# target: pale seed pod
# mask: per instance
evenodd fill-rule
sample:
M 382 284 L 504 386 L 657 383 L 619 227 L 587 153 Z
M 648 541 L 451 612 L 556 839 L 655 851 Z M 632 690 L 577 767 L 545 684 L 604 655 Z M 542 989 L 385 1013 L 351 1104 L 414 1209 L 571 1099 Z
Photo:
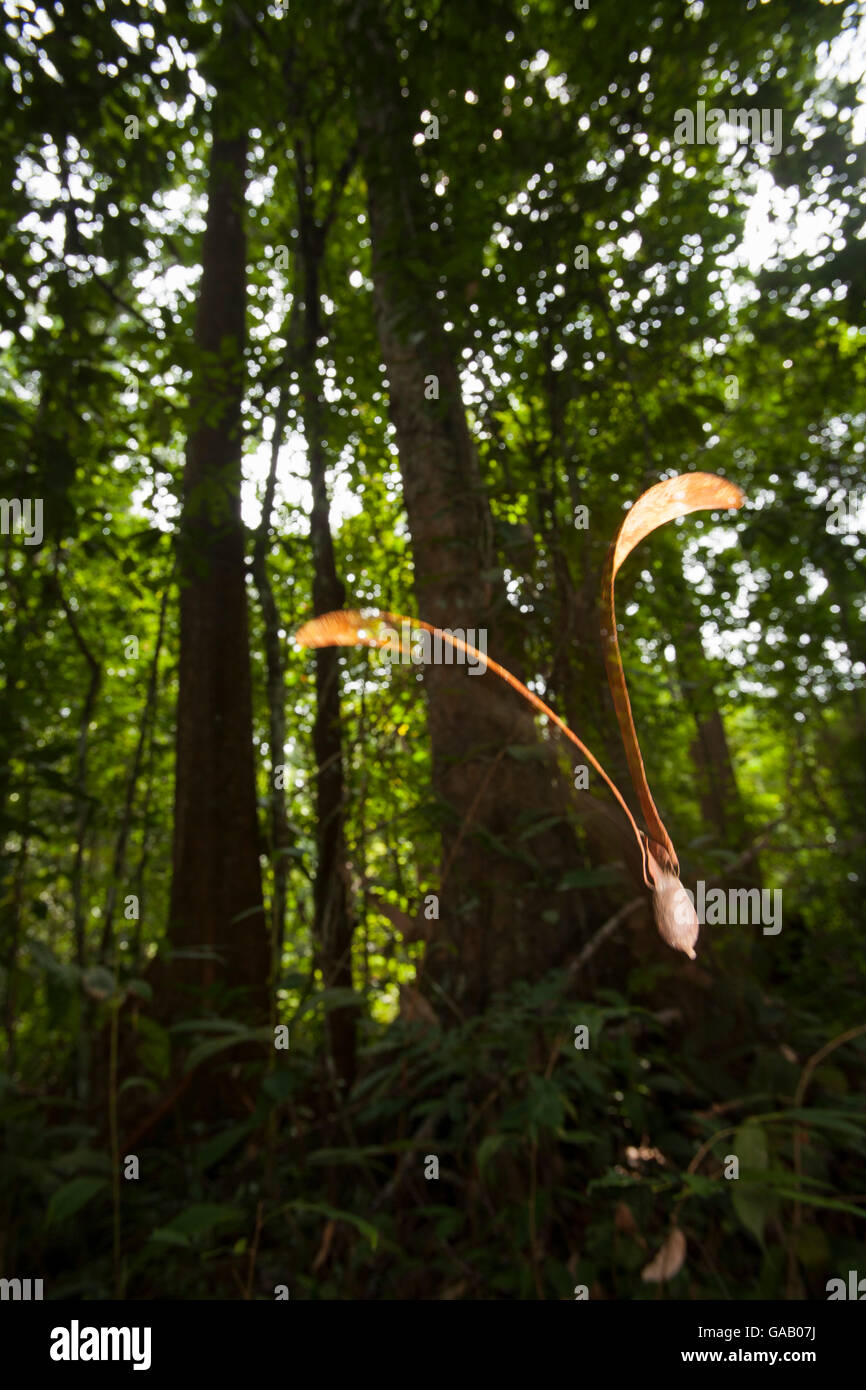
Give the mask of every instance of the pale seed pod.
M 678 877 L 668 872 L 657 873 L 652 896 L 654 917 L 660 937 L 671 947 L 682 951 L 693 961 L 696 957 L 695 946 L 699 933 L 699 923 L 695 907 Z

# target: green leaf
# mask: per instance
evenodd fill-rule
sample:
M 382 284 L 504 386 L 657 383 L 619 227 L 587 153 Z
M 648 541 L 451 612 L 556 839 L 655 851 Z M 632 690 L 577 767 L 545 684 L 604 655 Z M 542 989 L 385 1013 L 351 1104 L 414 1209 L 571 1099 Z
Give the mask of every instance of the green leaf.
M 104 1151 L 92 1150 L 83 1145 L 77 1147 L 57 1158 L 55 1165 L 58 1171 L 64 1174 L 68 1173 L 79 1176 L 87 1170 L 108 1175 L 112 1169 L 108 1154 Z
M 440 1211 L 435 1220 L 437 1238 L 447 1242 L 456 1236 L 465 1223 L 466 1219 L 466 1212 L 456 1208 L 445 1208 Z
M 328 1012 L 334 1009 L 352 1006 L 361 1006 L 364 1002 L 363 996 L 351 989 L 342 987 L 334 987 L 323 990 L 311 997 L 299 1011 L 297 1017 L 301 1017 L 321 1006 Z
M 600 1178 L 590 1180 L 586 1187 L 586 1195 L 591 1194 L 595 1188 L 624 1188 L 643 1187 L 646 1181 L 643 1177 L 624 1172 L 618 1172 L 614 1170 L 610 1170 Z
M 275 1102 L 279 1103 L 287 1099 L 292 1093 L 295 1088 L 295 1076 L 285 1068 L 278 1068 L 265 1077 L 262 1083 L 262 1092 Z
M 520 830 L 516 837 L 516 842 L 523 842 L 542 834 L 552 827 L 563 823 L 566 817 L 558 816 L 543 816 L 534 818 Z
M 530 1122 L 543 1127 L 556 1128 L 561 1126 L 565 1117 L 565 1107 L 558 1087 L 553 1081 L 545 1077 L 531 1076 L 530 1081 L 527 1113 Z
M 557 1134 L 558 1141 L 571 1144 L 578 1145 L 603 1142 L 600 1135 L 586 1130 L 559 1130 Z
M 866 1124 L 863 1117 L 853 1111 L 814 1109 L 802 1109 L 792 1108 L 771 1118 L 798 1120 L 804 1124 L 839 1132 L 862 1141 L 866 1138 Z
M 170 1071 L 171 1059 L 171 1039 L 168 1030 L 154 1020 L 146 1016 L 140 1016 L 137 1021 L 137 1050 L 141 1066 L 160 1080 L 166 1080 Z
M 171 1033 L 214 1033 L 233 1034 L 237 1036 L 244 1035 L 250 1031 L 247 1025 L 237 1020 L 214 1018 L 207 1018 L 195 1020 L 185 1020 L 172 1025 Z
M 182 1211 L 162 1230 L 186 1237 L 198 1235 L 211 1230 L 218 1225 L 238 1225 L 246 1219 L 243 1210 L 218 1204 L 202 1203 L 194 1203 Z
M 113 973 L 100 966 L 94 966 L 84 971 L 82 978 L 83 987 L 92 998 L 103 1001 L 116 995 L 118 991 L 118 983 Z
M 485 1136 L 476 1149 L 476 1158 L 479 1174 L 483 1174 L 484 1170 L 494 1155 L 504 1144 L 508 1143 L 510 1136 L 502 1133 L 493 1133 Z
M 769 1158 L 766 1134 L 761 1125 L 753 1120 L 749 1120 L 736 1131 L 732 1151 L 738 1157 L 740 1171 L 762 1172 L 769 1167 Z
M 699 1197 L 713 1197 L 719 1195 L 720 1187 L 718 1181 L 703 1174 L 695 1173 L 682 1173 L 683 1186 L 690 1192 Z
M 799 1230 L 796 1241 L 795 1246 L 797 1256 L 806 1269 L 825 1268 L 828 1264 L 831 1257 L 829 1242 L 825 1233 L 813 1222 L 807 1222 Z
M 140 1076 L 132 1076 L 124 1079 L 118 1090 L 118 1096 L 122 1095 L 131 1090 L 142 1087 L 152 1092 L 158 1091 L 158 1088 L 152 1078 Z
M 778 1211 L 778 1203 L 759 1187 L 739 1180 L 731 1180 L 733 1208 L 743 1227 L 751 1234 L 763 1248 L 764 1242 L 764 1230 L 767 1220 Z
M 410 1140 L 392 1145 L 373 1145 L 348 1148 L 325 1148 L 311 1152 L 307 1159 L 307 1163 L 314 1166 L 322 1165 L 329 1166 L 333 1164 L 364 1165 L 369 1158 L 392 1154 L 396 1152 L 409 1151 L 415 1147 Z
M 241 922 L 257 915 L 261 915 L 262 911 L 261 906 L 253 906 L 234 915 L 231 919 L 231 924 L 236 925 Z
M 738 1128 L 731 1151 L 739 1158 L 739 1177 L 731 1180 L 733 1208 L 740 1222 L 763 1248 L 765 1223 L 778 1212 L 778 1202 L 766 1186 L 754 1181 L 756 1175 L 766 1174 L 769 1164 L 769 1153 L 766 1134 L 761 1125 L 754 1120 L 749 1120 Z
M 367 1239 L 373 1249 L 377 1248 L 380 1238 L 380 1232 L 373 1224 L 351 1213 L 330 1207 L 324 1204 L 311 1203 L 298 1199 L 287 1204 L 279 1210 L 294 1210 L 322 1215 L 332 1220 L 344 1221 L 353 1226 Z
M 149 1002 L 153 997 L 153 991 L 151 986 L 147 981 L 139 979 L 132 979 L 127 984 L 127 992 Z
M 857 1206 L 852 1203 L 832 1198 L 827 1198 L 791 1187 L 776 1186 L 773 1190 L 774 1196 L 794 1201 L 799 1200 L 802 1204 L 818 1208 L 846 1212 L 856 1216 L 861 1219 L 866 1219 L 866 1209 Z
M 178 1232 L 166 1227 L 158 1227 L 150 1235 L 149 1240 L 156 1243 L 162 1243 L 185 1248 L 190 1248 L 190 1242 L 188 1237 Z
M 185 1071 L 189 1072 L 208 1058 L 237 1045 L 243 1041 L 265 1041 L 272 1036 L 267 1028 L 253 1029 L 243 1028 L 225 1035 L 204 1040 L 192 1049 L 186 1058 Z
M 254 1129 L 254 1120 L 247 1120 L 216 1135 L 199 1148 L 196 1155 L 198 1165 L 203 1169 L 207 1168 L 223 1157 Z
M 508 753 L 514 760 L 521 761 L 539 761 L 548 757 L 547 751 L 541 746 L 529 745 L 512 745 L 507 748 Z
M 80 1209 L 98 1192 L 107 1188 L 108 1182 L 106 1178 L 90 1176 L 81 1176 L 73 1179 L 54 1192 L 50 1198 L 46 1212 L 46 1225 L 50 1226 L 67 1219 Z

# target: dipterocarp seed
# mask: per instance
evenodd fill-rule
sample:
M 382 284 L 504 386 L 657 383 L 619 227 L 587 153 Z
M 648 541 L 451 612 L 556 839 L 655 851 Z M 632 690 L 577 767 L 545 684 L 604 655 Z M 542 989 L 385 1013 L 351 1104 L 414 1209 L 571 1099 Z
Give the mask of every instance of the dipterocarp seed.
M 699 922 L 695 908 L 679 878 L 670 873 L 663 872 L 656 879 L 652 896 L 654 918 L 660 935 L 669 946 L 682 951 L 692 960 L 696 958 L 695 946 L 699 932 Z
M 640 829 L 621 793 L 595 757 L 563 720 L 539 697 L 501 665 L 455 635 L 422 621 L 384 612 L 364 613 L 349 610 L 324 614 L 304 624 L 295 639 L 303 647 L 342 645 L 389 646 L 399 652 L 407 639 L 398 635 L 414 627 L 430 634 L 493 671 L 555 725 L 576 745 L 610 790 L 625 815 L 641 855 L 643 885 L 652 892 L 654 921 L 664 943 L 694 959 L 700 924 L 694 905 L 680 881 L 677 855 L 651 795 L 633 719 L 618 642 L 613 583 L 622 564 L 641 541 L 664 524 L 697 510 L 739 509 L 746 498 L 738 486 L 714 474 L 695 472 L 664 480 L 642 494 L 623 519 L 610 546 L 602 582 L 602 617 L 600 626 L 606 670 L 631 778 L 647 830 Z
M 665 1282 L 673 1278 L 683 1266 L 687 1251 L 687 1243 L 683 1231 L 675 1226 L 653 1259 L 642 1271 L 641 1277 L 644 1282 L 657 1283 Z

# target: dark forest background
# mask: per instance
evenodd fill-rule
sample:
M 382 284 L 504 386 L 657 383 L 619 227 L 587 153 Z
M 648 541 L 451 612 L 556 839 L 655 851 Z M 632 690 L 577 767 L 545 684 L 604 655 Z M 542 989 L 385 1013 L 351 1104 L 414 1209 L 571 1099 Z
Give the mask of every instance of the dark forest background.
M 3 498 L 42 503 L 42 533 L 28 537 L 4 508 L 0 736 L 0 1277 L 44 1277 L 46 1298 L 573 1299 L 826 1297 L 826 1281 L 863 1266 L 866 1135 L 864 1104 L 864 601 L 864 150 L 852 43 L 857 5 L 736 0 L 395 4 L 385 0 L 296 0 L 280 5 L 69 0 L 3 7 L 0 395 Z M 683 882 L 783 891 L 783 927 L 704 926 L 694 964 L 659 941 L 602 784 L 574 791 L 574 750 L 491 673 L 384 663 L 368 648 L 300 650 L 292 635 L 311 615 L 345 607 L 407 612 L 444 627 L 486 629 L 491 653 L 552 703 L 630 795 L 600 646 L 598 590 L 607 547 L 628 505 L 660 478 L 697 469 L 731 478 L 749 499 L 740 513 L 697 513 L 647 539 L 617 583 L 622 650 L 650 783 L 681 859 Z M 782 143 L 675 144 L 676 112 L 698 103 L 781 112 Z M 755 264 L 739 252 L 756 183 L 771 173 L 778 244 Z

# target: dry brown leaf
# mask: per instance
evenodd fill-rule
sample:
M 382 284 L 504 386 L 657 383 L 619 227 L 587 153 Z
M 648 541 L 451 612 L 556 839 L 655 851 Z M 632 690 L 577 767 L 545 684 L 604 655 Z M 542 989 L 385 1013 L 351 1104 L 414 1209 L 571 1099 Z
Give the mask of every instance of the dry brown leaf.
M 641 1163 L 655 1162 L 662 1166 L 667 1166 L 667 1160 L 661 1151 L 656 1147 L 644 1142 L 640 1145 L 628 1145 L 625 1149 L 625 1156 L 630 1167 L 635 1168 Z
M 400 1006 L 399 1013 L 402 1020 L 409 1022 L 418 1021 L 438 1028 L 440 1024 L 436 1014 L 429 1002 L 416 988 L 408 985 L 400 985 L 399 990 Z
M 331 1245 L 333 1241 L 336 1229 L 336 1220 L 329 1220 L 324 1229 L 322 1241 L 312 1266 L 312 1273 L 317 1273 L 327 1260 Z
M 614 1212 L 614 1226 L 617 1231 L 630 1236 L 642 1243 L 635 1218 L 628 1204 L 624 1202 L 619 1202 Z
M 445 1289 L 439 1296 L 440 1301 L 453 1301 L 461 1298 L 468 1286 L 468 1280 L 463 1279 Z
M 661 1283 L 671 1279 L 678 1273 L 684 1264 L 687 1248 L 685 1235 L 679 1227 L 673 1227 L 664 1243 L 650 1263 L 643 1269 L 641 1278 L 644 1282 Z
M 388 920 L 395 929 L 407 940 L 412 940 L 416 938 L 416 925 L 410 917 L 397 906 L 388 902 L 376 893 L 370 893 L 369 898 L 377 911 Z

